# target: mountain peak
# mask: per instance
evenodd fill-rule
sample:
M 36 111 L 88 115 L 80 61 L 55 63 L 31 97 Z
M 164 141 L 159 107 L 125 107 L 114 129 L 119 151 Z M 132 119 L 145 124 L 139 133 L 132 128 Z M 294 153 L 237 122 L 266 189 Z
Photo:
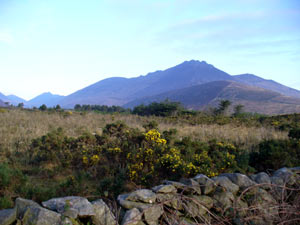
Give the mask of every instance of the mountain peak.
M 181 64 L 192 65 L 201 65 L 199 64 L 204 65 L 210 65 L 206 63 L 208 62 L 204 61 L 194 60 L 187 60 L 189 61 L 185 61 Z

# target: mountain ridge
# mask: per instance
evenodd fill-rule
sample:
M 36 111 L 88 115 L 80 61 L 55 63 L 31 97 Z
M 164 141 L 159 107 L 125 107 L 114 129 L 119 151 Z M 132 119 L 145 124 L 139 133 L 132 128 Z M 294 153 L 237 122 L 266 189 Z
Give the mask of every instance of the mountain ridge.
M 124 107 L 132 108 L 138 105 L 143 104 L 147 105 L 148 104 L 155 101 L 160 102 L 168 99 L 172 101 L 181 102 L 187 109 L 204 110 L 209 108 L 218 106 L 220 100 L 230 100 L 234 105 L 243 104 L 245 111 L 267 114 L 279 114 L 300 112 L 300 99 L 291 97 L 288 97 L 276 92 L 257 87 L 249 86 L 232 81 L 214 81 L 208 83 L 192 86 L 187 88 L 179 89 L 159 94 L 159 95 L 141 98 L 125 104 Z
M 52 107 L 56 105 L 64 96 L 53 94 L 50 92 L 45 92 L 33 98 L 26 102 L 26 106 L 33 107 L 38 107 L 44 104 L 48 107 Z
M 279 94 L 299 98 L 300 100 L 300 91 L 283 85 L 273 80 L 267 80 L 252 74 L 231 75 L 204 61 L 190 60 L 164 70 L 159 70 L 135 77 L 130 78 L 120 77 L 113 77 L 104 79 L 92 84 L 66 96 L 56 95 L 49 93 L 44 93 L 24 103 L 26 107 L 38 107 L 43 104 L 52 107 L 58 104 L 64 108 L 72 108 L 77 104 L 106 105 L 110 106 L 115 105 L 122 106 L 143 98 L 148 98 L 152 96 L 154 100 L 159 95 L 169 92 L 176 94 L 177 90 L 188 88 L 199 85 L 216 81 L 230 81 L 245 85 L 242 87 L 249 90 L 250 87 L 257 87 L 265 90 L 274 91 Z M 281 101 L 291 101 L 291 98 L 284 98 L 281 96 Z M 256 101 L 259 101 L 260 96 L 256 95 Z M 261 92 L 267 95 L 271 92 Z M 202 102 L 204 97 L 199 96 Z M 189 94 L 193 97 L 193 92 Z M 211 99 L 204 100 L 209 102 Z M 205 86 L 201 87 L 205 90 Z M 213 92 L 213 89 L 208 91 Z M 229 94 L 229 89 L 226 93 Z

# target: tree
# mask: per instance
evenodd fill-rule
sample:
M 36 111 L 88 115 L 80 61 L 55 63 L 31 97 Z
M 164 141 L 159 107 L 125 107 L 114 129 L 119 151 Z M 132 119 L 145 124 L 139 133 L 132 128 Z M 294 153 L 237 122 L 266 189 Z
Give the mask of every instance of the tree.
M 19 108 L 23 108 L 24 107 L 24 103 L 19 103 L 17 107 Z
M 219 115 L 223 115 L 226 114 L 226 113 L 228 109 L 231 104 L 232 103 L 228 100 L 221 100 L 218 107 L 215 111 L 215 114 Z
M 61 107 L 58 103 L 55 108 L 55 110 L 61 110 Z
M 46 111 L 47 110 L 47 106 L 44 104 L 42 105 L 38 108 L 42 111 Z
M 81 109 L 81 105 L 80 104 L 76 104 L 74 107 L 74 108 L 76 111 L 80 111 Z
M 244 105 L 239 104 L 234 107 L 234 111 L 233 115 L 236 117 L 241 115 L 243 112 Z

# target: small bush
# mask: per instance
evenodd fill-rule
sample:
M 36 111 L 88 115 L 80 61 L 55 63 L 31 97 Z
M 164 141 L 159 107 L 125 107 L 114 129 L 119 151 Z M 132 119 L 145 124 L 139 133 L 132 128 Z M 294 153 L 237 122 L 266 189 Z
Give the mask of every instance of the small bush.
M 290 130 L 288 136 L 291 138 L 298 139 L 299 141 L 300 137 L 300 128 L 294 128 Z
M 284 167 L 294 167 L 300 165 L 300 145 L 299 141 L 293 140 L 268 140 L 263 142 L 259 144 L 259 152 L 254 152 L 250 154 L 250 165 L 259 171 L 264 171 L 268 169 L 272 169 L 275 170 Z

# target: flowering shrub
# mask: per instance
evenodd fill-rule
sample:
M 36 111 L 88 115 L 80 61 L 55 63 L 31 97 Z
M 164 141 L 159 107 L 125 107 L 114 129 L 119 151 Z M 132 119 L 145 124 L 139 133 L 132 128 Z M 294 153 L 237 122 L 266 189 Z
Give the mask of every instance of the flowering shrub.
M 239 169 L 236 159 L 241 152 L 231 143 L 212 141 L 208 143 L 204 143 L 188 138 L 184 138 L 180 141 L 175 139 L 170 132 L 177 133 L 174 131 L 166 132 L 162 135 L 157 129 L 152 129 L 148 130 L 144 133 L 137 129 L 130 128 L 121 121 L 106 125 L 101 136 L 87 133 L 77 138 L 66 137 L 61 129 L 56 130 L 40 138 L 33 140 L 29 153 L 31 162 L 35 164 L 39 164 L 41 168 L 48 163 L 55 163 L 54 167 L 55 171 L 63 171 L 67 169 L 72 169 L 76 171 L 85 171 L 92 179 L 100 177 L 105 177 L 106 181 L 118 183 L 124 185 L 124 182 L 144 185 L 149 186 L 159 182 L 163 179 L 178 179 L 182 177 L 190 177 L 200 173 L 212 177 L 225 172 L 232 172 Z M 101 182 L 99 190 L 104 191 L 106 183 Z M 118 176 L 126 172 L 127 176 Z M 122 190 L 117 187 L 112 185 L 115 189 Z M 167 141 L 164 135 L 169 139 Z

